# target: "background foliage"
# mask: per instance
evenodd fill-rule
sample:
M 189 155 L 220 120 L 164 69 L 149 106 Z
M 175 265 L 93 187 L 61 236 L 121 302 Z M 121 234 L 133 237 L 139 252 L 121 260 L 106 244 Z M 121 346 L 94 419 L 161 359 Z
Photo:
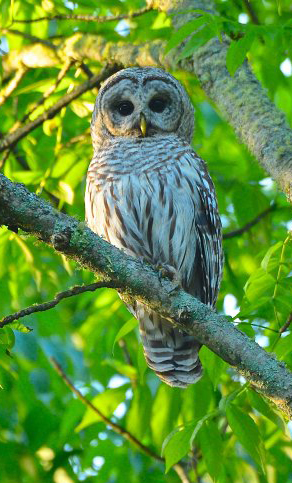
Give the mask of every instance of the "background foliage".
M 22 321 L 34 331 L 27 333 L 6 328 L 0 330 L 0 478 L 2 483 L 65 482 L 176 482 L 180 479 L 170 467 L 183 457 L 191 481 L 292 483 L 292 447 L 289 429 L 279 413 L 228 366 L 206 348 L 201 349 L 201 358 L 205 369 L 203 379 L 186 390 L 172 389 L 161 383 L 145 364 L 136 323 L 113 290 L 103 289 L 68 299 L 50 311 L 31 315 Z M 196 131 L 193 142 L 194 149 L 206 160 L 216 186 L 224 232 L 229 233 L 244 226 L 266 210 L 270 211 L 252 227 L 224 240 L 225 270 L 217 309 L 233 316 L 240 328 L 292 368 L 292 337 L 287 322 L 291 316 L 291 267 L 292 251 L 288 231 L 291 226 L 291 215 L 284 196 L 236 137 L 201 89 L 195 77 L 182 71 L 174 71 L 174 75 L 184 84 L 190 95 L 196 111 Z M 22 182 L 65 212 L 83 220 L 85 177 L 92 151 L 88 126 L 97 90 L 91 90 L 72 102 L 57 115 L 29 134 L 2 158 L 2 172 L 14 181 Z M 219 1 L 215 3 L 220 14 L 216 20 L 206 16 L 201 21 L 203 28 L 193 35 L 184 49 L 184 56 L 213 36 L 225 32 L 233 39 L 227 59 L 229 72 L 233 73 L 247 55 L 254 71 L 273 100 L 292 123 L 291 10 L 290 1 Z M 199 26 L 191 25 L 173 36 L 170 19 L 155 11 L 127 20 L 99 24 L 85 21 L 55 20 L 32 23 L 13 23 L 13 19 L 28 19 L 59 14 L 116 15 L 144 7 L 140 1 L 102 0 L 97 3 L 92 0 L 41 2 L 1 0 L 1 52 L 22 50 L 33 42 L 31 35 L 57 44 L 77 31 L 97 33 L 109 41 L 142 42 L 166 38 L 169 50 Z M 77 284 L 92 283 L 94 276 L 27 235 L 0 228 L 0 285 L 1 317 L 34 303 L 49 300 L 58 292 Z M 54 84 L 63 65 L 28 70 L 1 108 L 1 135 L 7 133 Z M 76 387 L 104 413 L 158 455 L 163 451 L 168 473 L 164 476 L 165 464 L 141 452 L 112 430 L 70 392 L 49 361 L 52 356 L 59 362 Z M 52 93 L 30 116 L 31 121 L 87 78 L 79 63 L 73 63 Z M 97 63 L 84 59 L 85 64 L 96 74 L 102 67 Z M 10 81 L 3 70 L 3 88 Z

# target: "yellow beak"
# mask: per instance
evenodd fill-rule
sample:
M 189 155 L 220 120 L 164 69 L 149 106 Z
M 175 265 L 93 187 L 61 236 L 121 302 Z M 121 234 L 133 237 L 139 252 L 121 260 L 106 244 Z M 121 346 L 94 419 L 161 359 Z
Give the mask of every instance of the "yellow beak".
M 140 127 L 143 138 L 144 137 L 146 136 L 147 126 L 147 124 L 145 116 L 142 112 L 140 115 Z

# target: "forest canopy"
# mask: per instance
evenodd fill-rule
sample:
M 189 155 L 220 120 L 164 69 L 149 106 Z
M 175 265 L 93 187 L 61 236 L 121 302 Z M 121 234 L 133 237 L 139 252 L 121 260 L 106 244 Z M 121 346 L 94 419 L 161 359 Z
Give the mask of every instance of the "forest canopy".
M 195 132 L 192 147 L 206 162 L 216 188 L 224 236 L 224 274 L 217 305 L 217 313 L 229 316 L 229 321 L 288 368 L 292 370 L 291 243 L 291 132 L 285 124 L 283 112 L 290 127 L 292 122 L 292 31 L 291 6 L 288 0 L 255 1 L 241 0 L 209 2 L 205 1 L 179 2 L 181 13 L 167 12 L 167 3 L 111 0 L 50 1 L 1 0 L 1 54 L 0 129 L 1 173 L 15 183 L 21 183 L 62 213 L 75 217 L 84 227 L 84 197 L 86 173 L 92 154 L 89 125 L 100 82 L 118 69 L 132 65 L 155 65 L 171 72 L 185 87 L 195 108 Z M 137 324 L 109 282 L 97 290 L 95 274 L 13 224 L 3 221 L 0 202 L 0 280 L 1 319 L 25 308 L 53 300 L 56 294 L 78 286 L 91 285 L 88 290 L 39 311 L 5 324 L 0 330 L 0 478 L 2 483 L 75 482 L 150 482 L 292 483 L 291 424 L 277 406 L 257 392 L 251 382 L 204 345 L 200 352 L 205 374 L 200 381 L 184 390 L 171 388 L 162 383 L 146 365 Z M 237 91 L 250 82 L 247 61 L 258 82 L 253 90 Z M 270 117 L 263 116 L 261 95 L 265 106 L 276 106 Z M 226 48 L 223 60 L 209 52 Z

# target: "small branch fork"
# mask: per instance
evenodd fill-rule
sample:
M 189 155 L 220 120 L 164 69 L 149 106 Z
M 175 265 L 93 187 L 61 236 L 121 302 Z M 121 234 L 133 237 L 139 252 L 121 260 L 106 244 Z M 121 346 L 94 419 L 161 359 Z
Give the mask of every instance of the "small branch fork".
M 93 292 L 100 288 L 119 288 L 117 283 L 110 281 L 102 281 L 87 285 L 79 286 L 75 286 L 72 288 L 65 291 L 59 293 L 55 296 L 53 300 L 38 304 L 35 304 L 5 317 L 0 320 L 0 328 L 2 328 L 10 323 L 33 313 L 44 311 L 46 311 L 56 306 L 61 300 L 84 293 L 89 291 Z
M 13 23 L 30 23 L 43 21 L 58 20 L 69 20 L 80 21 L 101 23 L 119 21 L 125 19 L 129 19 L 137 17 L 149 12 L 153 9 L 147 6 L 131 13 L 116 15 L 118 16 L 101 16 L 85 15 L 63 14 L 58 14 L 51 16 L 45 16 L 37 18 L 31 19 L 13 19 Z
M 134 445 L 139 451 L 156 460 L 160 462 L 164 462 L 165 460 L 138 440 L 135 436 L 125 429 L 105 416 L 102 412 L 85 397 L 82 394 L 73 384 L 66 375 L 61 367 L 57 361 L 53 358 L 51 358 L 51 362 L 54 368 L 59 375 L 67 386 L 86 407 L 90 409 L 100 417 L 104 423 L 112 429 L 116 433 L 120 435 Z M 182 465 L 178 463 L 173 466 L 180 479 L 182 483 L 191 483 Z

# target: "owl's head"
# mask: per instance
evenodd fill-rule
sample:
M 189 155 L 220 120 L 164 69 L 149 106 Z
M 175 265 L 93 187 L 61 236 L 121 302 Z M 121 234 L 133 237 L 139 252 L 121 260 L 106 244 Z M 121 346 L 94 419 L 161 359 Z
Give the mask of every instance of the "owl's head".
M 149 137 L 164 136 L 170 134 L 175 134 L 187 142 L 191 142 L 194 128 L 194 109 L 184 88 L 173 76 L 161 69 L 149 67 L 141 68 L 137 67 L 124 69 L 108 78 L 101 88 L 96 100 L 91 126 L 91 131 L 93 142 L 99 144 L 106 139 L 114 137 Z

